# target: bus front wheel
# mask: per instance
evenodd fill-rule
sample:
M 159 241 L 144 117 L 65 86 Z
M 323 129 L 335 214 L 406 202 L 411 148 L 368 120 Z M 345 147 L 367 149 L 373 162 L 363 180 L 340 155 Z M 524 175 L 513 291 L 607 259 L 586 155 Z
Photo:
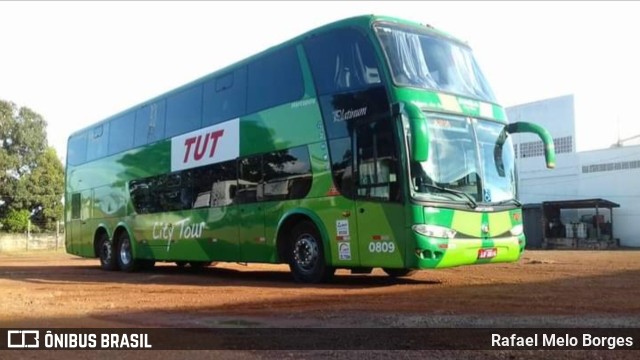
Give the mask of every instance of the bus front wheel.
M 101 269 L 109 271 L 113 271 L 117 269 L 117 263 L 114 254 L 112 241 L 111 241 L 106 233 L 102 233 L 99 237 L 98 244 L 98 250 L 99 254 Z
M 304 221 L 296 225 L 291 232 L 291 240 L 289 252 L 289 265 L 295 281 L 309 283 L 318 283 L 328 281 L 334 274 L 335 268 L 326 265 L 322 240 L 319 232 L 314 224 L 308 221 Z
M 137 270 L 137 263 L 133 256 L 130 238 L 126 231 L 122 231 L 119 237 L 117 249 L 117 259 L 118 265 L 122 271 L 131 272 Z

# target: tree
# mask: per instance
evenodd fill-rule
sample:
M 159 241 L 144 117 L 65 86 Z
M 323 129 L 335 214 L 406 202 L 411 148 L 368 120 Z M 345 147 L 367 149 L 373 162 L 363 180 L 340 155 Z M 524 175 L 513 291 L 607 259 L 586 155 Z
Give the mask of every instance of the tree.
M 19 177 L 24 174 L 30 172 L 35 165 L 36 160 L 40 154 L 44 152 L 47 147 L 46 126 L 47 125 L 42 116 L 25 107 L 17 108 L 15 104 L 0 100 L 0 141 L 3 152 L 3 162 L 0 163 L 1 170 L 6 170 L 9 176 Z
M 57 221 L 62 219 L 63 211 L 63 206 L 62 201 L 64 186 L 64 170 L 54 148 L 48 147 L 36 160 L 36 164 L 32 171 L 23 177 L 21 184 L 26 190 L 25 195 L 28 194 L 27 206 L 32 212 L 32 222 L 36 224 L 43 229 L 53 230 Z
M 0 100 L 0 219 L 7 218 L 11 211 L 27 211 L 40 227 L 55 228 L 55 221 L 62 218 L 62 200 L 64 183 L 63 174 L 63 167 L 56 154 L 55 150 L 47 145 L 46 122 L 42 116 L 28 108 L 24 107 L 19 108 L 13 103 Z
M 7 215 L 4 221 L 4 227 L 7 231 L 14 232 L 24 232 L 27 230 L 29 218 L 30 214 L 28 210 L 10 210 Z

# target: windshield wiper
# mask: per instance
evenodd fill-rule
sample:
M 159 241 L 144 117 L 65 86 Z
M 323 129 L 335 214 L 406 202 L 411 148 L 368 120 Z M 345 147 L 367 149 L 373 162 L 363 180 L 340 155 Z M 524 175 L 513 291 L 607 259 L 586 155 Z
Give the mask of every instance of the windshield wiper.
M 516 199 L 514 198 L 510 198 L 512 199 L 509 199 L 497 202 L 491 203 L 491 205 L 502 205 L 513 204 L 519 207 L 523 206 L 522 205 L 522 203 Z
M 473 197 L 468 194 L 464 192 L 448 188 L 435 185 L 431 184 L 420 184 L 423 186 L 434 189 L 444 192 L 448 193 L 453 194 L 466 199 L 467 201 L 466 203 L 472 208 L 476 208 L 477 204 Z

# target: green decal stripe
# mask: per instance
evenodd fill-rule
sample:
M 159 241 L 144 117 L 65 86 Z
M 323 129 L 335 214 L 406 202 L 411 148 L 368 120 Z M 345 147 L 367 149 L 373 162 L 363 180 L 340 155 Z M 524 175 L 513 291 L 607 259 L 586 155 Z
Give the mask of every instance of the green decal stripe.
M 504 122 L 506 122 L 506 115 L 503 107 L 490 103 L 453 95 L 441 93 L 436 91 L 422 90 L 418 90 L 410 88 L 404 88 L 400 87 L 395 89 L 397 98 L 412 102 L 419 107 L 428 111 L 441 111 L 459 114 L 465 116 L 486 118 Z
M 421 223 L 430 224 L 452 228 L 453 218 L 455 212 L 454 210 L 441 208 L 431 207 L 414 206 L 414 223 L 419 224 Z
M 459 211 L 455 211 L 453 217 L 451 227 L 458 232 L 464 235 L 473 237 L 474 238 L 479 238 L 482 236 L 481 231 L 483 214 L 478 212 Z
M 324 130 L 318 126 L 322 121 L 316 99 L 302 99 L 299 101 L 285 104 L 242 117 L 240 123 L 240 157 L 254 154 L 280 150 L 321 141 L 324 141 Z M 295 119 L 305 119 L 305 121 L 296 122 L 296 126 L 291 126 L 291 122 Z M 297 106 L 302 100 L 310 100 L 306 106 Z M 291 121 L 283 121 L 283 119 L 291 119 Z
M 489 213 L 488 212 L 486 221 L 489 226 L 489 237 L 497 237 L 509 232 L 513 226 L 512 227 L 510 212 L 508 211 L 501 211 L 503 212 Z
M 475 261 L 478 247 L 479 249 L 482 245 L 482 239 L 465 239 L 463 240 L 450 240 L 448 245 L 449 247 L 436 267 L 439 268 L 443 268 L 456 266 L 464 264 L 470 264 Z
M 419 266 L 423 268 L 444 268 L 465 265 L 484 263 L 491 263 L 510 262 L 517 261 L 521 255 L 520 247 L 518 243 L 518 238 L 514 237 L 504 237 L 506 238 L 486 239 L 477 239 L 473 240 L 467 239 L 453 239 L 448 242 L 448 249 L 439 261 L 427 260 L 420 262 Z M 497 249 L 497 253 L 496 257 L 489 259 L 478 259 L 479 250 L 483 248 L 493 248 Z
M 481 241 L 481 249 L 477 249 L 478 253 L 482 249 L 489 249 L 494 248 L 494 240 L 490 237 L 493 231 L 492 225 L 490 222 L 490 215 L 494 215 L 496 214 L 482 213 L 482 225 L 489 225 L 489 233 L 483 233 Z M 492 261 L 492 259 L 481 259 L 477 258 L 476 262 L 480 264 L 483 263 L 488 263 Z M 476 256 L 477 257 L 477 253 Z
M 496 105 L 492 105 L 493 109 L 493 118 L 501 121 L 506 122 L 507 120 L 505 111 L 503 107 Z

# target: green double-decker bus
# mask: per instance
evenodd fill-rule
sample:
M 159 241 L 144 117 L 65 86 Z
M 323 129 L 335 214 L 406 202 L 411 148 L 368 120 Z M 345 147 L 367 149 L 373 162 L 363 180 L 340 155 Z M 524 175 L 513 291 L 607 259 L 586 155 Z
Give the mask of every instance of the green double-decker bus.
M 405 276 L 416 270 L 519 260 L 525 246 L 520 205 L 516 199 L 516 178 L 511 133 L 528 132 L 538 134 L 544 144 L 547 167 L 555 166 L 553 142 L 547 131 L 532 123 L 509 123 L 467 44 L 429 26 L 383 16 L 359 16 L 326 25 L 145 102 L 72 134 L 68 141 L 66 176 L 66 251 L 75 255 L 99 258 L 102 269 L 129 271 L 151 267 L 158 261 L 199 268 L 215 262 L 288 263 L 296 282 L 319 282 L 328 280 L 339 267 L 362 273 L 378 266 L 391 276 Z

